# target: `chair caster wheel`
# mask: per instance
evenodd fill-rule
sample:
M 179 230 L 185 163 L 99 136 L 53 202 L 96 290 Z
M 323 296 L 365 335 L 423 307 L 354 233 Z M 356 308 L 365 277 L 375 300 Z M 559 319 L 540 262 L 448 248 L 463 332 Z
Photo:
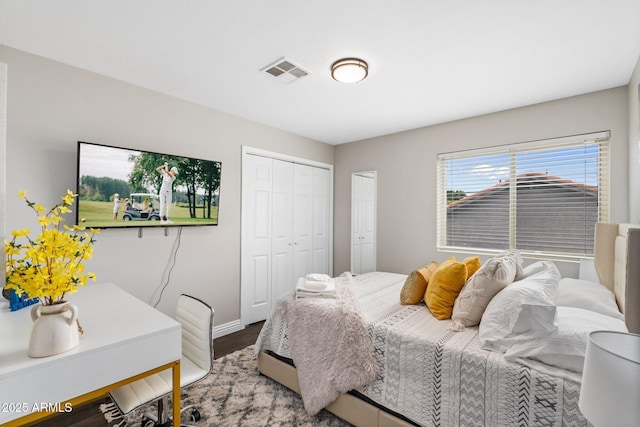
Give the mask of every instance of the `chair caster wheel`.
M 198 410 L 194 408 L 195 409 L 192 409 L 190 416 L 190 421 L 195 422 L 199 421 L 201 419 L 201 415 L 199 411 Z
M 145 416 L 143 416 L 141 422 L 141 427 L 154 427 L 156 423 L 151 419 Z

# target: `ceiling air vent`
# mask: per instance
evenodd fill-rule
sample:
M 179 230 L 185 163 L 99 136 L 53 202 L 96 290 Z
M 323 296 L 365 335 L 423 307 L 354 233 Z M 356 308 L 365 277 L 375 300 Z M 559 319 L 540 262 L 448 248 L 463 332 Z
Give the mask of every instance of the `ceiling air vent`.
M 310 72 L 304 69 L 288 59 L 282 58 L 274 63 L 262 69 L 261 71 L 274 77 L 283 82 L 291 82 L 310 74 Z

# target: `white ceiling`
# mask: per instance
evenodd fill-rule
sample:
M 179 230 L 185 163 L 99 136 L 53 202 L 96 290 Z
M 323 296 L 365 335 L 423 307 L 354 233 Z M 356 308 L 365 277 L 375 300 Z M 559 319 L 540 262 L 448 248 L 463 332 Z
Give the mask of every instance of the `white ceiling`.
M 627 85 L 640 53 L 640 0 L 244 0 L 240 1 L 198 0 L 0 0 L 0 43 L 324 142 L 338 144 L 619 86 Z M 355 56 L 369 62 L 369 77 L 359 84 L 346 85 L 331 80 L 329 68 L 336 59 Z M 312 75 L 287 84 L 258 71 L 284 56 L 310 71 Z

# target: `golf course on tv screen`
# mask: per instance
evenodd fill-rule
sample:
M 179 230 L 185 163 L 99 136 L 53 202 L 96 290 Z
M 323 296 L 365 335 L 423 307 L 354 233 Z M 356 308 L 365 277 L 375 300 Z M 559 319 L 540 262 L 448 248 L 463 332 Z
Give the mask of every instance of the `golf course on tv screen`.
M 96 228 L 211 225 L 218 225 L 220 194 L 221 162 L 110 146 L 86 142 L 78 142 L 78 162 L 76 219 L 79 225 Z

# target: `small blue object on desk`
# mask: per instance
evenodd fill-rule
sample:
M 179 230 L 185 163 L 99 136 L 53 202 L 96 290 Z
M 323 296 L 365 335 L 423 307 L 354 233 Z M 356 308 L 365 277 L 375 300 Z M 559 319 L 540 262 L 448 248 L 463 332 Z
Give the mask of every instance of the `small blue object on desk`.
M 31 305 L 39 302 L 38 298 L 29 299 L 22 296 L 18 296 L 15 290 L 11 290 L 9 295 L 10 311 L 16 311 L 20 309 Z

